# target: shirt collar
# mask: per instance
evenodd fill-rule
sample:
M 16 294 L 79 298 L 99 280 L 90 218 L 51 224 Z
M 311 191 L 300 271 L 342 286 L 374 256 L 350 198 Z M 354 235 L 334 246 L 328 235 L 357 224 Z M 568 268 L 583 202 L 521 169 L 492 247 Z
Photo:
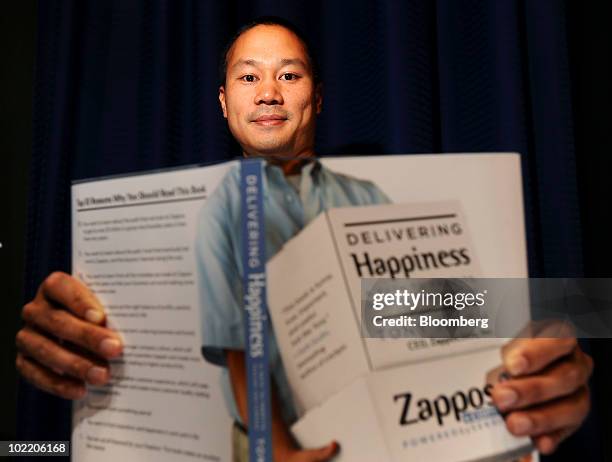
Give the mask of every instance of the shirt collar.
M 264 197 L 267 197 L 268 193 L 268 186 L 269 182 L 276 184 L 287 184 L 287 181 L 281 167 L 278 166 L 265 161 L 264 166 L 263 184 L 264 188 Z M 302 178 L 306 175 L 310 175 L 313 183 L 317 184 L 322 171 L 323 167 L 318 158 L 313 157 L 303 166 L 300 173 L 300 177 Z

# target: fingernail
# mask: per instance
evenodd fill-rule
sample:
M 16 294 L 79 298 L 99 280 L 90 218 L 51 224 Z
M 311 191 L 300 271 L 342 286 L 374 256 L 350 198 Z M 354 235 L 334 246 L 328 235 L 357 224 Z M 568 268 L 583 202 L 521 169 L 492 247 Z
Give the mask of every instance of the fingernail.
M 103 355 L 108 356 L 114 356 L 120 353 L 121 345 L 118 339 L 110 338 L 105 338 L 100 344 L 100 350 Z
M 89 369 L 87 373 L 87 381 L 92 384 L 102 384 L 106 382 L 108 374 L 105 368 L 94 366 Z
M 495 391 L 495 402 L 497 403 L 498 407 L 502 409 L 506 409 L 510 407 L 515 404 L 518 399 L 518 395 L 516 391 L 510 388 L 506 387 L 502 387 Z
M 530 418 L 524 415 L 515 415 L 512 419 L 512 428 L 514 433 L 522 435 L 527 433 L 531 430 L 532 426 L 532 422 Z
M 508 358 L 506 362 L 506 367 L 510 374 L 514 376 L 519 375 L 527 371 L 528 366 L 527 361 L 524 356 L 514 353 L 516 354 L 511 354 Z
M 85 312 L 85 317 L 88 321 L 93 323 L 98 324 L 102 321 L 104 317 L 104 313 L 99 310 L 94 309 L 90 309 Z

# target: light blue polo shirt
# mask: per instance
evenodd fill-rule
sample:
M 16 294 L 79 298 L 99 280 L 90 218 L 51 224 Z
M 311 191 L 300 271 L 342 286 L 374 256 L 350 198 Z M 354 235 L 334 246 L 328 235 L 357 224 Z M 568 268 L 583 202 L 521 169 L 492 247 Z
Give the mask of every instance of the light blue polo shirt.
M 203 354 L 208 361 L 224 367 L 221 384 L 229 411 L 237 421 L 241 421 L 234 399 L 231 384 L 225 362 L 224 349 L 245 350 L 244 310 L 242 299 L 242 279 L 243 271 L 241 255 L 242 238 L 241 227 L 240 164 L 232 167 L 218 187 L 205 203 L 199 215 L 196 242 L 197 259 L 201 306 L 201 318 L 203 337 Z M 383 204 L 390 202 L 386 195 L 372 182 L 333 172 L 314 159 L 302 168 L 299 178 L 288 181 L 280 167 L 265 163 L 263 182 L 266 258 L 266 262 L 290 239 L 323 211 L 335 207 Z M 270 322 L 268 326 L 270 368 L 279 396 L 283 417 L 288 425 L 297 419 L 290 391 Z

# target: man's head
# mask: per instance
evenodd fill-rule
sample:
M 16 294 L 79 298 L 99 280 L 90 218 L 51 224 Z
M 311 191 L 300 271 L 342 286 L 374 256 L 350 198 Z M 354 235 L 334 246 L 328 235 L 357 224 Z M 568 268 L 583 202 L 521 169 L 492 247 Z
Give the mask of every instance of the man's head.
M 314 154 L 314 145 L 316 117 L 322 110 L 322 97 L 316 64 L 305 41 L 295 27 L 280 19 L 264 18 L 244 26 L 229 44 L 222 59 L 219 99 L 224 116 L 228 121 L 229 129 L 242 148 L 245 155 L 272 158 L 304 157 Z

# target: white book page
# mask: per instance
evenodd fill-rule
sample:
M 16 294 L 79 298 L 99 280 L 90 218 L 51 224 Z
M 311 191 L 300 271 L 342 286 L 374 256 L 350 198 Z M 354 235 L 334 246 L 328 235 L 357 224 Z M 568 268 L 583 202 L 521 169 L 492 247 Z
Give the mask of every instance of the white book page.
M 221 369 L 205 362 L 201 355 L 199 300 L 194 248 L 197 215 L 203 203 L 220 181 L 232 163 L 81 183 L 73 186 L 73 273 L 93 290 L 107 310 L 109 327 L 116 329 L 124 339 L 124 355 L 111 363 L 111 384 L 103 387 L 89 387 L 87 398 L 75 403 L 73 415 L 72 461 L 90 461 L 128 460 L 133 461 L 203 460 L 230 461 L 230 441 L 231 419 L 226 409 L 219 381 Z
M 347 286 L 333 242 L 327 218 L 323 213 L 305 228 L 298 236 L 287 243 L 277 255 L 267 264 L 269 309 L 275 333 L 294 400 L 299 415 L 319 404 L 356 378 L 365 374 L 369 369 L 360 333 L 358 321 L 351 308 Z M 337 370 L 342 370 L 342 374 L 337 374 Z

